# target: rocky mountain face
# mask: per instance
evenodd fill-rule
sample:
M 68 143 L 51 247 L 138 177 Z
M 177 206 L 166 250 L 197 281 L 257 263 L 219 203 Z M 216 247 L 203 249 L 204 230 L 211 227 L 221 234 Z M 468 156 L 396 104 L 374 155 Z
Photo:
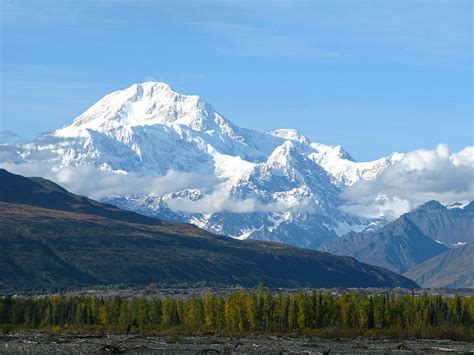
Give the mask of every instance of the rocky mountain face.
M 372 221 L 341 211 L 340 190 L 362 179 L 370 180 L 402 157 L 399 153 L 371 162 L 357 163 L 339 146 L 331 146 L 313 142 L 296 131 L 289 129 L 262 132 L 241 128 L 232 123 L 199 97 L 179 94 L 163 83 L 146 82 L 107 95 L 68 125 L 27 144 L 0 144 L 0 162 L 37 164 L 59 173 L 63 182 L 75 189 L 74 181 L 78 172 L 90 174 L 89 183 L 93 183 L 97 174 L 105 174 L 110 180 L 103 192 L 98 180 L 96 189 L 86 193 L 109 203 L 150 216 L 180 222 L 188 222 L 212 232 L 241 239 L 272 240 L 316 249 L 324 241 L 353 230 L 361 231 Z M 137 184 L 127 191 L 120 181 L 128 177 Z M 159 177 L 169 177 L 164 183 Z M 71 167 L 80 169 L 71 173 Z
M 347 255 L 352 256 L 362 261 L 375 265 L 382 266 L 399 273 L 404 273 L 416 265 L 433 257 L 448 249 L 424 234 L 420 230 L 415 224 L 405 217 L 401 217 L 378 230 L 372 232 L 362 233 L 350 233 L 342 237 L 337 238 L 322 245 L 321 250 L 327 251 L 339 255 Z
M 364 264 L 352 258 L 262 241 L 241 241 L 209 233 L 187 224 L 175 224 L 141 216 L 73 194 L 48 180 L 18 176 L 2 170 L 0 174 L 0 290 L 9 291 L 101 285 L 141 285 L 153 283 L 164 285 L 203 283 L 211 285 L 239 285 L 252 287 L 261 282 L 272 287 L 418 287 L 413 281 L 382 268 Z
M 445 206 L 435 201 L 429 201 L 377 230 L 358 233 L 352 232 L 322 244 L 319 249 L 340 255 L 348 255 L 368 263 L 385 267 L 414 279 L 421 285 L 428 287 L 472 287 L 472 281 L 474 277 L 474 269 L 471 264 L 474 259 L 473 249 L 474 223 L 473 202 L 465 205 L 459 204 Z
M 445 206 L 436 201 L 430 201 L 407 213 L 406 217 L 416 225 L 424 234 L 437 241 L 449 247 L 462 245 L 465 243 L 474 243 L 474 202 L 464 205 L 458 203 L 449 206 Z
M 436 288 L 444 287 L 447 288 L 474 288 L 474 244 L 467 244 L 461 247 L 450 249 L 416 266 L 408 271 L 405 276 L 415 281 L 423 287 Z

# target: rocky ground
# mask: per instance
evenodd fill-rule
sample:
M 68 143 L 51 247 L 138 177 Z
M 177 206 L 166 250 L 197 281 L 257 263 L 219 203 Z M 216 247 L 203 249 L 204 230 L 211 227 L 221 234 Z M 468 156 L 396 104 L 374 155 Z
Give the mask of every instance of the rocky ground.
M 131 354 L 215 354 L 219 353 L 228 354 L 244 353 L 269 354 L 404 354 L 409 353 L 422 354 L 426 353 L 435 354 L 455 353 L 460 354 L 474 354 L 474 343 L 449 341 L 450 340 L 410 340 L 406 341 L 386 340 L 374 340 L 362 338 L 354 339 L 326 339 L 302 337 L 250 336 L 252 337 L 183 336 L 105 335 L 81 335 L 22 333 L 18 334 L 0 336 L 0 354 L 112 354 L 116 353 Z
M 124 287 L 114 286 L 90 288 L 86 288 L 78 290 L 47 291 L 39 292 L 15 292 L 13 296 L 20 297 L 32 297 L 59 294 L 69 296 L 120 297 L 135 297 L 140 296 L 165 298 L 188 299 L 194 297 L 203 297 L 210 292 L 214 295 L 227 296 L 233 291 L 246 291 L 251 292 L 253 289 L 240 287 L 214 287 L 202 286 L 191 287 L 187 286 L 179 287 L 168 287 L 149 285 L 142 287 Z M 474 289 L 446 289 L 442 288 L 434 289 L 419 289 L 415 290 L 399 288 L 322 288 L 318 289 L 308 288 L 303 288 L 304 293 L 313 291 L 327 293 L 334 295 L 351 292 L 363 293 L 369 295 L 373 295 L 388 294 L 393 296 L 397 295 L 410 294 L 421 295 L 425 294 L 434 295 L 440 295 L 446 297 L 450 297 L 457 295 L 468 297 L 474 295 Z M 283 293 L 293 293 L 299 291 L 296 289 L 274 288 L 269 288 L 274 294 Z M 5 295 L 11 295 L 13 294 L 0 289 L 0 296 Z

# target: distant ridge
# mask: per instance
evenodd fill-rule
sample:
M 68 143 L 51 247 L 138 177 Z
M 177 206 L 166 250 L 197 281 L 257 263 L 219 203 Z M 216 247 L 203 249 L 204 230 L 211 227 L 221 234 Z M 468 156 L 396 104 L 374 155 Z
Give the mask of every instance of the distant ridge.
M 436 288 L 444 287 L 449 288 L 474 288 L 474 244 L 468 244 L 458 248 L 450 249 L 414 267 L 404 275 L 414 280 L 423 287 Z
M 390 223 L 378 229 L 359 233 L 351 232 L 343 236 L 324 243 L 320 249 L 334 254 L 352 256 L 361 261 L 384 267 L 412 278 L 422 286 L 431 287 L 472 287 L 472 280 L 474 276 L 473 254 L 474 236 L 474 202 L 445 206 L 436 201 L 428 201 Z
M 342 237 L 337 238 L 323 245 L 320 249 L 340 255 L 345 255 L 352 256 L 361 261 L 384 267 L 399 273 L 404 273 L 414 266 L 435 256 L 448 249 L 446 247 L 423 234 L 415 224 L 404 215 L 398 219 L 379 229 L 372 232 L 358 233 L 352 232 Z
M 410 220 L 426 235 L 435 240 L 449 246 L 455 246 L 459 243 L 474 243 L 474 201 L 463 205 L 458 203 L 446 207 L 437 201 L 430 201 L 419 206 L 405 215 Z

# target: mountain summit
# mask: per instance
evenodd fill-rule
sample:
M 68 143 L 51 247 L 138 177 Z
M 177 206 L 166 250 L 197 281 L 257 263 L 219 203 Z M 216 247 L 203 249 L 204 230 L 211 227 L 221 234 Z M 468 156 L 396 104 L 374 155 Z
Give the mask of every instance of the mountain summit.
M 231 135 L 233 131 L 232 124 L 215 111 L 213 107 L 195 95 L 183 95 L 176 92 L 167 84 L 160 82 L 147 82 L 140 84 L 135 84 L 126 89 L 114 92 L 104 97 L 68 125 L 54 133 L 57 136 L 76 137 L 81 130 L 88 129 L 107 134 L 117 130 L 139 126 L 166 125 L 164 126 L 181 125 L 186 126 L 194 130 L 203 132 L 213 130 L 223 131 Z
M 105 96 L 66 126 L 27 144 L 0 145 L 1 160 L 21 164 L 35 164 L 55 173 L 51 177 L 75 192 L 87 194 L 126 209 L 138 211 L 147 215 L 180 222 L 188 222 L 210 231 L 242 239 L 250 238 L 279 241 L 300 246 L 316 248 L 325 240 L 352 230 L 363 230 L 372 221 L 353 216 L 339 209 L 342 203 L 339 196 L 341 189 L 362 179 L 370 180 L 403 156 L 398 154 L 371 162 L 356 163 L 341 146 L 332 146 L 314 142 L 295 130 L 285 129 L 263 132 L 238 127 L 197 96 L 179 94 L 165 83 L 148 82 L 128 87 Z

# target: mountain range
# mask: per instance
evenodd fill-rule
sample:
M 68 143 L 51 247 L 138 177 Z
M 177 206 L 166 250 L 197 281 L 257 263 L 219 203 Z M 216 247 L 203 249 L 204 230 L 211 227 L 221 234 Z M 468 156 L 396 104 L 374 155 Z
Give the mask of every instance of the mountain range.
M 457 203 L 445 206 L 436 201 L 430 201 L 414 209 L 405 215 L 406 218 L 416 224 L 420 231 L 432 239 L 449 247 L 453 247 L 463 245 L 467 243 L 474 243 L 474 202 L 464 204 Z
M 163 285 L 203 283 L 214 285 L 231 285 L 254 286 L 260 281 L 271 287 L 403 287 L 414 288 L 418 287 L 413 281 L 382 268 L 361 263 L 352 258 L 332 255 L 327 253 L 262 241 L 241 241 L 209 233 L 189 224 L 177 224 L 142 216 L 72 194 L 51 181 L 38 178 L 28 178 L 13 174 L 1 169 L 0 174 L 0 290 L 5 291 L 31 290 L 101 285 L 144 285 L 152 283 Z
M 473 287 L 474 271 L 472 264 L 474 257 L 473 243 L 474 239 L 474 201 L 466 205 L 459 204 L 444 206 L 436 201 L 429 201 L 386 225 L 373 231 L 355 232 L 350 232 L 345 235 L 326 242 L 321 245 L 319 249 L 336 254 L 352 256 L 361 261 L 376 265 L 385 267 L 400 274 L 404 274 L 426 287 Z
M 436 280 L 436 264 L 445 264 L 443 255 L 450 261 L 450 249 L 474 242 L 474 204 L 459 204 L 445 206 L 436 201 L 430 201 L 396 219 L 366 217 L 346 208 L 345 192 L 352 187 L 361 186 L 378 178 L 399 179 L 393 172 L 386 174 L 393 167 L 406 168 L 404 159 L 410 161 L 415 157 L 398 153 L 370 162 L 357 162 L 341 147 L 314 142 L 293 129 L 281 129 L 264 132 L 238 127 L 198 96 L 178 94 L 165 83 L 147 82 L 108 94 L 66 126 L 27 143 L 0 144 L 0 166 L 6 166 L 16 171 L 31 171 L 50 178 L 71 190 L 94 199 L 72 194 L 49 180 L 34 177 L 22 182 L 3 172 L 6 189 L 1 196 L 4 202 L 96 216 L 126 223 L 154 226 L 160 226 L 164 223 L 188 223 L 212 233 L 244 240 L 272 241 L 354 257 L 358 260 L 409 275 L 417 267 L 433 259 L 435 263 L 413 272 L 419 282 L 441 285 Z M 454 158 L 453 165 L 465 166 L 457 160 L 472 161 L 472 146 Z M 462 270 L 457 270 L 458 279 L 449 278 L 449 285 L 462 285 L 471 277 Z M 32 184 L 36 187 L 32 193 L 24 193 L 23 189 Z M 379 196 L 377 200 L 383 203 L 387 196 Z M 420 160 L 433 159 L 422 154 Z M 441 149 L 439 154 L 445 157 L 446 151 Z
M 163 83 L 146 82 L 106 95 L 68 125 L 29 143 L 0 144 L 0 162 L 12 164 L 12 168 L 29 164 L 50 175 L 54 171 L 54 179 L 73 190 L 126 209 L 172 221 L 190 223 L 212 232 L 240 239 L 270 240 L 310 248 L 317 248 L 323 242 L 352 230 L 361 231 L 372 223 L 387 223 L 383 220 L 375 220 L 353 215 L 340 208 L 344 203 L 340 195 L 342 189 L 355 183 L 361 179 L 370 180 L 402 158 L 403 154 L 396 153 L 376 161 L 359 163 L 340 147 L 313 142 L 295 130 L 285 129 L 263 132 L 238 127 L 197 96 L 179 94 Z

